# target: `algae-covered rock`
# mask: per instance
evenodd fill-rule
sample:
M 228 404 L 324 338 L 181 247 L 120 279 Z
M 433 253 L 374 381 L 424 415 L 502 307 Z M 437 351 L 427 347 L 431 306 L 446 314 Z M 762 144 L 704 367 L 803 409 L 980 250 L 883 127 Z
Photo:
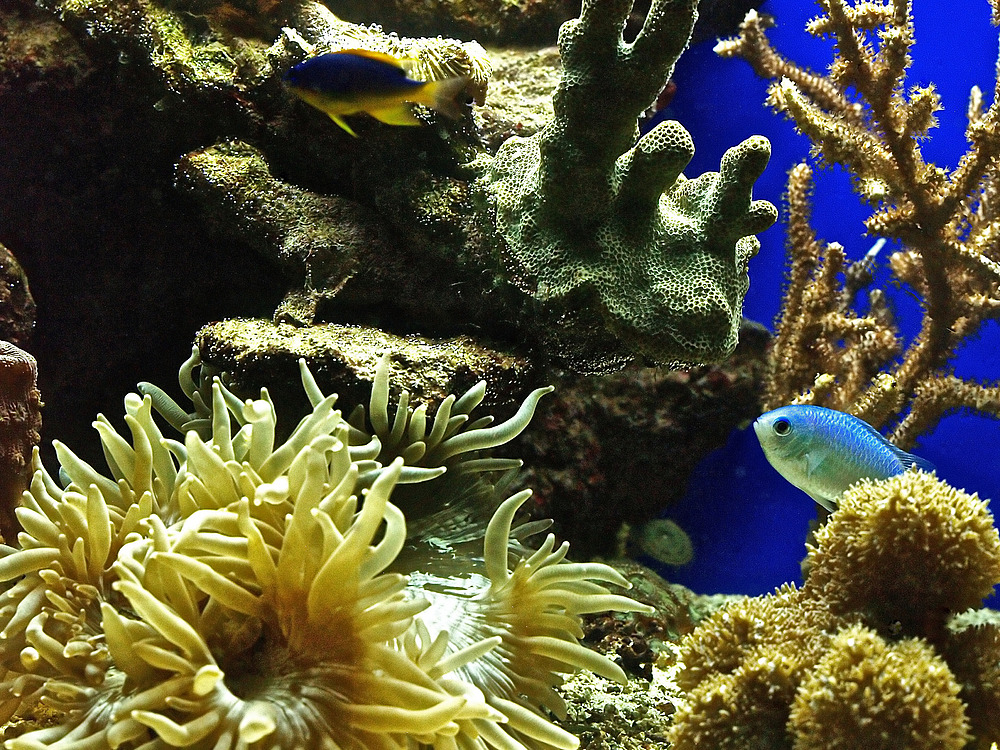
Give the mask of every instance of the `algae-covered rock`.
M 572 17 L 577 9 L 575 0 L 437 0 L 430 2 L 423 0 L 340 0 L 335 7 L 344 17 L 354 20 L 375 21 L 409 34 L 425 34 L 446 33 L 506 44 L 522 45 L 543 42 L 555 36 L 560 23 Z
M 518 48 L 489 50 L 493 65 L 493 73 L 484 107 L 475 109 L 476 121 L 485 145 L 492 153 L 511 136 L 531 136 L 553 119 L 552 97 L 560 77 L 560 61 L 557 47 L 548 47 L 540 50 Z
M 402 337 L 368 327 L 328 324 L 303 327 L 251 319 L 231 319 L 204 326 L 194 338 L 202 360 L 216 370 L 225 372 L 232 387 L 242 393 L 254 393 L 265 384 L 280 392 L 282 382 L 294 383 L 299 376 L 298 359 L 305 359 L 321 388 L 327 393 L 338 393 L 342 404 L 366 403 L 379 358 L 387 351 L 392 353 L 390 392 L 408 390 L 411 404 L 436 405 L 450 393 L 462 393 L 481 379 L 489 384 L 482 404 L 499 412 L 518 403 L 530 388 L 533 369 L 528 360 L 484 347 L 467 338 L 436 341 L 416 336 Z
M 177 165 L 177 185 L 197 200 L 210 226 L 217 227 L 224 233 L 247 242 L 267 259 L 278 261 L 294 285 L 316 291 L 309 297 L 315 307 L 315 298 L 325 293 L 332 296 L 350 277 L 361 253 L 383 250 L 385 242 L 377 225 L 359 204 L 336 196 L 319 195 L 277 179 L 271 174 L 262 153 L 251 145 L 241 142 L 228 142 L 187 154 Z M 313 314 L 308 314 L 306 322 L 312 322 Z
M 22 347 L 28 342 L 34 329 L 36 306 L 28 285 L 28 280 L 24 270 L 14 256 L 4 245 L 0 244 L 0 340 L 5 340 Z
M 0 95 L 18 90 L 26 85 L 48 84 L 69 88 L 79 85 L 83 78 L 92 71 L 91 61 L 70 33 L 51 15 L 29 4 L 5 3 L 0 9 Z

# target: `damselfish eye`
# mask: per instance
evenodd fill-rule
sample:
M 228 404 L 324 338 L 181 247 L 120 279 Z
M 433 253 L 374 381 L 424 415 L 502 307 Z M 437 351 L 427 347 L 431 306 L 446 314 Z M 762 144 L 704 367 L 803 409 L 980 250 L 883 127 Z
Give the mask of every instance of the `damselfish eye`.
M 785 418 L 778 418 L 773 423 L 773 430 L 776 435 L 781 436 L 785 436 L 791 432 L 791 424 L 789 419 Z

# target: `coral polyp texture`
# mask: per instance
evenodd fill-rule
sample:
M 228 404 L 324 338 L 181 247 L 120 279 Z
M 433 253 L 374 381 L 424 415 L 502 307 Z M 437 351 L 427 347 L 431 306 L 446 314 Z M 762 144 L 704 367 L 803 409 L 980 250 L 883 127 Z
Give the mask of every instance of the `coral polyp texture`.
M 797 692 L 790 712 L 789 729 L 796 737 L 795 750 L 851 750 L 862 747 L 922 747 L 961 750 L 971 738 L 963 704 L 958 695 L 960 688 L 948 666 L 925 641 L 912 638 L 890 643 L 868 628 L 855 625 L 841 630 L 831 639 L 827 651 Z M 872 718 L 878 716 L 881 736 L 873 735 Z
M 14 520 L 14 509 L 23 491 L 27 488 L 31 475 L 31 455 L 40 438 L 42 404 L 37 385 L 37 365 L 34 357 L 11 342 L 0 340 L 0 533 L 4 540 L 10 540 L 16 527 Z
M 460 574 L 446 568 L 432 553 L 414 554 L 406 517 L 390 498 L 408 469 L 405 455 L 379 463 L 380 439 L 348 424 L 302 365 L 303 382 L 313 407 L 282 444 L 276 443 L 277 417 L 267 392 L 242 402 L 215 378 L 209 400 L 196 408 L 207 415 L 180 440 L 164 437 L 154 418 L 153 397 L 131 394 L 124 399 L 129 441 L 100 416 L 96 422 L 111 476 L 103 475 L 58 443 L 63 487 L 35 460 L 36 471 L 18 512 L 20 548 L 3 547 L 0 559 L 2 637 L 0 713 L 5 720 L 42 702 L 56 719 L 6 741 L 8 750 L 189 747 L 204 748 L 576 748 L 577 738 L 548 721 L 542 708 L 561 713 L 557 675 L 583 667 L 623 682 L 621 668 L 579 644 L 581 612 L 646 608 L 608 589 L 605 584 L 628 585 L 610 566 L 568 563 L 551 535 L 534 551 L 522 543 L 539 525 L 511 526 L 516 512 L 531 493 L 526 490 L 500 503 L 484 532 L 474 539 L 480 553 L 465 555 Z M 483 448 L 499 437 L 481 422 L 456 435 L 465 418 L 443 417 L 441 446 L 458 436 L 453 452 Z M 524 427 L 544 389 L 538 390 L 501 436 L 507 439 Z M 454 543 L 444 528 L 436 538 L 440 560 L 454 560 Z M 373 422 L 384 417 L 384 393 L 373 394 Z M 442 471 L 431 471 L 409 479 L 436 483 Z M 159 406 L 177 415 L 179 408 L 160 397 Z
M 759 748 L 801 750 L 813 748 L 928 749 L 986 747 L 1000 739 L 996 714 L 998 636 L 996 612 L 978 608 L 1000 580 L 1000 537 L 985 502 L 952 488 L 929 473 L 911 471 L 886 481 L 860 483 L 847 492 L 810 549 L 805 584 L 800 588 L 785 586 L 769 595 L 734 603 L 716 612 L 683 640 L 677 683 L 685 691 L 668 736 L 674 750 Z
M 585 0 L 579 18 L 563 24 L 558 40 L 564 70 L 553 100 L 555 119 L 533 137 L 508 139 L 494 158 L 484 181 L 494 207 L 504 257 L 514 284 L 551 311 L 555 326 L 595 331 L 603 327 L 636 351 L 658 362 L 704 362 L 722 359 L 735 348 L 743 298 L 748 288 L 747 263 L 760 247 L 754 235 L 772 225 L 777 215 L 771 203 L 751 200 L 752 185 L 766 165 L 771 150 L 765 138 L 753 137 L 725 152 L 719 171 L 688 180 L 682 173 L 695 151 L 690 136 L 678 122 L 664 122 L 640 138 L 636 120 L 667 80 L 691 33 L 696 3 L 691 0 L 655 0 L 640 31 L 632 43 L 622 40 L 622 25 L 632 3 Z M 581 311 L 596 310 L 590 319 Z
M 1000 580 L 1000 539 L 986 501 L 957 489 L 928 473 L 908 472 L 881 482 L 866 480 L 853 485 L 841 498 L 840 510 L 816 534 L 805 564 L 811 569 L 802 594 L 822 600 L 837 614 L 858 613 L 869 626 L 883 633 L 894 631 L 940 641 L 946 616 L 978 606 Z M 860 575 L 865 570 L 893 571 L 891 575 Z

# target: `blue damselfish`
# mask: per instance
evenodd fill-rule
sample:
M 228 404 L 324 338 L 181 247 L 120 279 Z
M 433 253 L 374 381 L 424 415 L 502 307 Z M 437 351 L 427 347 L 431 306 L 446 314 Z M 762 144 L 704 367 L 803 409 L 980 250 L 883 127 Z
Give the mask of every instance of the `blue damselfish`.
M 467 96 L 468 78 L 463 76 L 428 82 L 409 79 L 404 61 L 387 54 L 361 49 L 351 49 L 317 55 L 292 67 L 283 78 L 293 92 L 307 103 L 324 112 L 351 136 L 357 136 L 341 117 L 363 112 L 385 123 L 396 125 L 421 125 L 410 109 L 410 102 L 418 103 L 432 108 L 453 119 L 460 117 Z
M 851 485 L 863 478 L 886 479 L 914 467 L 930 472 L 935 467 L 927 461 L 897 448 L 866 422 L 853 416 L 838 411 L 812 405 L 790 405 L 765 413 L 754 422 L 754 429 L 766 457 L 773 467 L 792 484 L 805 492 L 827 510 L 835 510 L 840 495 Z

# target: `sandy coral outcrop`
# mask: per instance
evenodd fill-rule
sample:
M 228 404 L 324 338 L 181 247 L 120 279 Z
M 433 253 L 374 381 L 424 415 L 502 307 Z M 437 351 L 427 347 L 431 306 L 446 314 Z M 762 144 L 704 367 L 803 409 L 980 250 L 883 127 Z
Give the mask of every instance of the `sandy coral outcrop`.
M 785 587 L 770 595 L 732 604 L 715 613 L 682 642 L 678 683 L 688 692 L 677 711 L 669 739 L 677 750 L 707 747 L 806 750 L 814 748 L 962 748 L 972 738 L 983 748 L 996 741 L 995 704 L 997 637 L 992 625 L 979 625 L 976 608 L 1000 579 L 1000 538 L 985 504 L 926 473 L 911 471 L 889 480 L 862 483 L 849 491 L 810 549 L 807 581 L 801 588 Z M 946 616 L 952 615 L 952 627 L 945 627 Z
M 258 319 L 231 318 L 204 326 L 194 335 L 201 361 L 214 372 L 225 372 L 229 386 L 239 393 L 254 393 L 270 382 L 273 399 L 288 395 L 298 383 L 298 359 L 305 359 L 322 389 L 339 394 L 344 402 L 361 403 L 367 399 L 383 351 L 393 351 L 390 388 L 394 400 L 402 389 L 408 391 L 411 407 L 437 408 L 451 393 L 463 392 L 484 380 L 488 385 L 481 404 L 501 417 L 517 409 L 528 390 L 525 386 L 537 373 L 528 359 L 478 344 L 470 338 L 432 339 L 416 336 L 399 336 L 370 327 L 332 324 L 301 326 Z
M 881 633 L 919 636 L 940 644 L 947 617 L 980 605 L 1000 579 L 1000 539 L 986 501 L 952 487 L 929 473 L 911 471 L 880 482 L 866 480 L 853 485 L 841 498 L 838 510 L 817 533 L 807 555 L 808 576 L 801 593 L 823 602 L 837 615 L 861 615 L 867 624 Z

